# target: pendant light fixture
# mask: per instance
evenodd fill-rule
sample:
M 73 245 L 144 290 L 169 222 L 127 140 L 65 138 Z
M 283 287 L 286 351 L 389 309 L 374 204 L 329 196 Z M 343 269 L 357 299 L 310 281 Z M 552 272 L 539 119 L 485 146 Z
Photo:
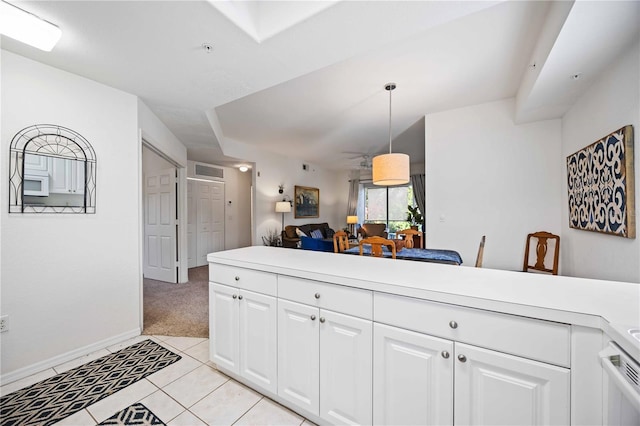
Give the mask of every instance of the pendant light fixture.
M 383 186 L 390 186 L 406 184 L 409 182 L 409 177 L 410 161 L 408 155 L 401 153 L 392 153 L 392 129 L 391 120 L 392 116 L 391 103 L 391 93 L 396 87 L 396 83 L 389 83 L 385 85 L 385 90 L 389 91 L 389 153 L 380 155 L 373 158 L 372 165 L 372 176 L 373 184 Z

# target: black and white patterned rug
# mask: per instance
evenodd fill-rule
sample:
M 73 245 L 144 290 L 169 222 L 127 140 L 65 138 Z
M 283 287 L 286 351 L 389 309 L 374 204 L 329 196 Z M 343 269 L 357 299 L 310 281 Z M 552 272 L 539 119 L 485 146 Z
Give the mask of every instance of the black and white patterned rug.
M 181 359 L 181 357 L 151 340 L 145 340 L 80 366 L 4 396 L 0 400 L 0 426 L 50 425 L 61 420 Z
M 161 420 L 142 403 L 136 403 L 113 415 L 113 416 L 98 424 L 101 425 L 130 426 L 137 425 L 143 426 L 160 425 L 165 425 L 165 423 Z

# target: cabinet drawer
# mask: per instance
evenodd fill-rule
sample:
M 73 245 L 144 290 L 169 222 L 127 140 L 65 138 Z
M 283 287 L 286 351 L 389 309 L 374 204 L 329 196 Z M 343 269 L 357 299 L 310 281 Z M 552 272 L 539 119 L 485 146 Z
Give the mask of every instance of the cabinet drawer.
M 502 352 L 525 357 L 566 367 L 570 367 L 570 325 L 465 307 L 381 293 L 376 293 L 374 297 L 375 321 L 456 341 L 468 343 Z
M 372 319 L 373 300 L 371 291 L 307 280 L 281 275 L 278 278 L 278 297 L 305 304 L 335 311 L 367 319 Z
M 276 275 L 271 273 L 217 264 L 209 264 L 209 281 L 232 286 L 272 296 L 276 296 L 277 292 L 277 280 Z

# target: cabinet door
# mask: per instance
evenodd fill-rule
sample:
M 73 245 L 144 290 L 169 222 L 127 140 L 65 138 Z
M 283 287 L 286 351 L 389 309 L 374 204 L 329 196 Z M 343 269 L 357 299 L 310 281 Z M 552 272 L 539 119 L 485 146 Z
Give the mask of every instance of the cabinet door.
M 318 322 L 319 308 L 278 299 L 278 395 L 288 401 L 314 414 L 319 414 L 319 347 Z
M 568 369 L 455 342 L 455 420 L 456 424 L 529 425 L 565 425 L 570 423 L 570 375 Z
M 218 284 L 210 283 L 210 293 L 209 291 L 210 307 L 210 358 L 212 362 L 235 373 L 239 373 L 239 316 L 238 289 Z
M 68 169 L 67 163 L 71 161 L 63 158 L 56 158 L 48 157 L 48 165 L 50 178 L 49 183 L 50 184 L 49 191 L 52 193 L 71 193 L 71 182 L 70 169 Z
M 254 383 L 274 393 L 277 393 L 277 321 L 276 298 L 244 290 L 240 290 L 239 300 L 240 354 L 240 375 Z
M 441 425 L 453 423 L 453 342 L 438 338 L 376 323 L 374 327 L 373 358 L 374 366 L 373 423 L 389 425 Z
M 320 310 L 320 416 L 332 424 L 372 424 L 372 322 L 354 317 L 325 310 Z
M 85 161 L 69 161 L 69 166 L 71 169 L 71 188 L 73 193 L 79 194 L 83 194 L 85 189 Z

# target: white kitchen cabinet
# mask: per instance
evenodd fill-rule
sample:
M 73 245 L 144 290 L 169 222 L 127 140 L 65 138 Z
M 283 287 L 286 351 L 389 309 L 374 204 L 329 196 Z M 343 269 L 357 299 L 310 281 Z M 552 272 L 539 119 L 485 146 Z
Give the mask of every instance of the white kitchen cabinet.
M 453 391 L 454 345 L 451 341 L 377 323 L 374 325 L 373 356 L 373 424 L 380 425 L 453 425 Z
M 319 411 L 319 394 L 320 390 L 319 377 L 319 316 L 319 308 L 279 299 L 278 308 L 278 395 L 288 401 L 308 411 L 317 415 Z
M 220 284 L 210 283 L 211 328 L 210 357 L 218 366 L 228 369 L 264 389 L 275 393 L 277 389 L 277 343 L 276 298 L 247 290 Z
M 85 162 L 68 159 L 48 157 L 48 169 L 50 178 L 49 183 L 50 184 L 49 191 L 51 193 L 80 194 L 84 194 L 85 184 L 84 174 Z
M 358 318 L 303 304 L 280 299 L 278 303 L 278 395 L 288 401 L 326 420 L 332 424 L 372 424 L 372 322 Z
M 460 425 L 477 424 L 506 425 L 566 425 L 570 423 L 570 373 L 568 369 L 469 345 L 455 343 L 455 423 Z
M 333 424 L 371 424 L 372 420 L 372 321 L 362 319 L 321 309 L 320 316 L 320 416 Z

